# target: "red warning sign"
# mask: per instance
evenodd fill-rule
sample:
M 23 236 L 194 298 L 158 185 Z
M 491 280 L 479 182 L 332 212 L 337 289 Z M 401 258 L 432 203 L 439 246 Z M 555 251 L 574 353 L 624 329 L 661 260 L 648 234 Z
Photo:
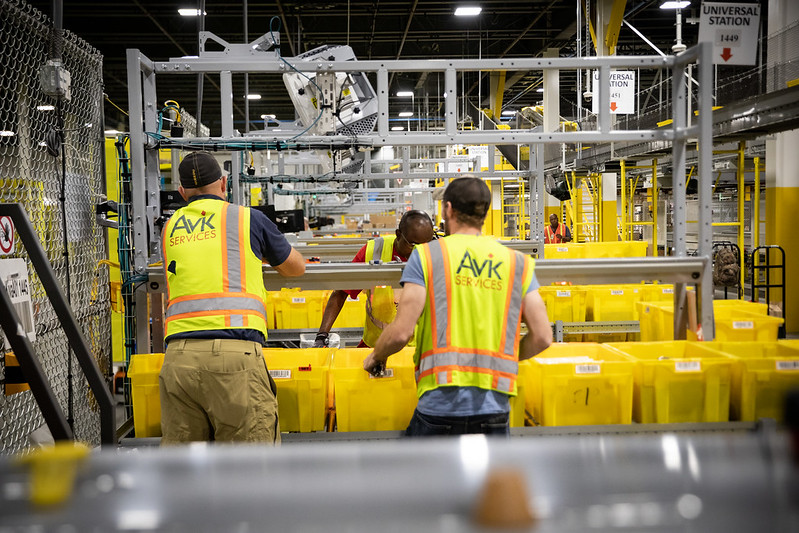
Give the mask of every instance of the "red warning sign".
M 8 255 L 14 250 L 14 236 L 15 235 L 13 222 L 9 216 L 2 216 L 0 219 L 0 255 Z

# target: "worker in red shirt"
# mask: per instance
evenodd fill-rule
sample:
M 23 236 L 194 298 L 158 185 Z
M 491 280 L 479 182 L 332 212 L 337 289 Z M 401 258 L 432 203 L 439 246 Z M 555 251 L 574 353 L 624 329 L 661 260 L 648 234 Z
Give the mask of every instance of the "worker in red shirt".
M 554 213 L 549 216 L 550 225 L 545 227 L 545 244 L 552 244 L 570 242 L 572 239 L 569 228 L 564 224 L 559 224 L 558 216 Z
M 423 211 L 413 210 L 404 214 L 394 235 L 388 235 L 371 240 L 361 248 L 351 262 L 356 263 L 370 263 L 376 260 L 383 262 L 399 261 L 405 263 L 416 245 L 430 242 L 435 236 L 433 225 L 429 215 Z M 396 300 L 393 289 L 387 285 L 366 290 L 367 296 L 363 338 L 358 347 L 374 347 L 381 332 L 396 317 Z M 338 316 L 348 296 L 355 300 L 362 290 L 334 290 L 331 295 L 324 311 L 321 324 L 314 343 L 314 347 L 323 347 L 328 345 L 329 332 Z

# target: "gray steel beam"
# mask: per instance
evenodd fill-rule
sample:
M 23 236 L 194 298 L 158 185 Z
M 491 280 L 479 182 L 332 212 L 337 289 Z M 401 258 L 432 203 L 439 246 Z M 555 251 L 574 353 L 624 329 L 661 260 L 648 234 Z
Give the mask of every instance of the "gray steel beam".
M 699 309 L 699 314 L 705 340 L 713 340 L 715 336 L 715 328 L 713 312 L 713 294 L 714 288 L 712 279 L 712 243 L 713 237 L 712 218 L 712 192 L 713 186 L 711 177 L 713 140 L 712 135 L 712 91 L 713 83 L 712 48 L 710 43 L 700 43 L 700 49 L 699 76 L 700 80 L 699 97 L 699 120 L 700 126 L 699 155 L 699 255 L 707 260 L 703 273 L 700 292 Z

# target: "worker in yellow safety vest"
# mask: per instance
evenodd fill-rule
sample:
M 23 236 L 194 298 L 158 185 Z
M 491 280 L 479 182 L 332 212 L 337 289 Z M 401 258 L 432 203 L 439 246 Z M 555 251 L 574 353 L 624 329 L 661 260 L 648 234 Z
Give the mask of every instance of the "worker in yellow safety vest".
M 550 244 L 570 242 L 572 239 L 569 228 L 564 224 L 559 223 L 557 214 L 552 213 L 549 218 L 551 224 L 545 227 L 545 244 Z
M 394 235 L 388 235 L 370 240 L 357 253 L 352 262 L 370 264 L 378 260 L 384 263 L 393 261 L 406 262 L 415 245 L 428 243 L 435 236 L 432 222 L 428 214 L 423 211 L 412 210 L 404 213 Z M 366 289 L 366 308 L 363 337 L 358 347 L 373 347 L 384 328 L 395 319 L 397 302 L 395 292 L 389 285 Z M 335 290 L 331 295 L 325 308 L 315 343 L 316 347 L 327 346 L 330 331 L 348 297 L 352 299 L 358 299 L 360 290 Z
M 493 238 L 481 235 L 481 229 L 491 202 L 491 192 L 483 181 L 473 176 L 451 181 L 444 192 L 442 210 L 447 236 L 415 249 L 405 267 L 401 281 L 403 288 L 396 319 L 382 333 L 373 352 L 363 361 L 365 371 L 375 374 L 382 370 L 389 356 L 404 347 L 417 325 L 415 358 L 418 404 L 406 432 L 407 436 L 462 434 L 466 433 L 509 434 L 510 398 L 517 393 L 516 383 L 519 360 L 530 358 L 552 344 L 552 333 L 534 273 L 533 259 L 504 246 Z M 520 340 L 521 321 L 527 324 L 528 334 Z
M 277 444 L 280 440 L 275 386 L 268 373 L 262 351 L 267 335 L 262 265 L 265 260 L 284 276 L 299 276 L 305 272 L 305 261 L 266 216 L 260 212 L 225 202 L 226 181 L 216 160 L 208 152 L 194 152 L 186 156 L 179 166 L 180 194 L 189 203 L 173 214 L 164 226 L 162 236 L 164 274 L 166 279 L 168 303 L 165 313 L 165 339 L 167 347 L 159 379 L 161 410 L 162 444 L 196 441 L 253 441 Z

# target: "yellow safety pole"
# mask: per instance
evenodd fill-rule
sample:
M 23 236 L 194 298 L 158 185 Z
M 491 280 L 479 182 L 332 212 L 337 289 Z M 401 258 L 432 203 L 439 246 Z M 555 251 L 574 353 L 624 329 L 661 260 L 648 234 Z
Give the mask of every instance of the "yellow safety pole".
M 754 157 L 754 170 L 753 213 L 753 227 L 752 234 L 753 250 L 759 246 L 760 222 L 760 216 L 759 212 L 760 204 L 760 157 Z
M 626 189 L 627 186 L 626 181 L 626 162 L 623 158 L 620 162 L 621 176 L 622 214 L 621 212 L 622 222 L 622 241 L 627 240 L 627 212 Z
M 745 157 L 744 159 L 746 141 L 739 141 L 737 181 L 738 197 L 738 242 L 739 252 L 740 274 L 740 287 L 743 293 L 745 278 L 745 264 L 744 257 L 745 253 L 744 234 L 744 188 L 745 166 Z
M 652 234 L 653 236 L 653 256 L 658 256 L 658 230 L 657 225 L 658 203 L 657 173 L 657 160 L 655 157 L 652 161 L 652 184 L 653 212 L 652 216 L 653 230 Z

